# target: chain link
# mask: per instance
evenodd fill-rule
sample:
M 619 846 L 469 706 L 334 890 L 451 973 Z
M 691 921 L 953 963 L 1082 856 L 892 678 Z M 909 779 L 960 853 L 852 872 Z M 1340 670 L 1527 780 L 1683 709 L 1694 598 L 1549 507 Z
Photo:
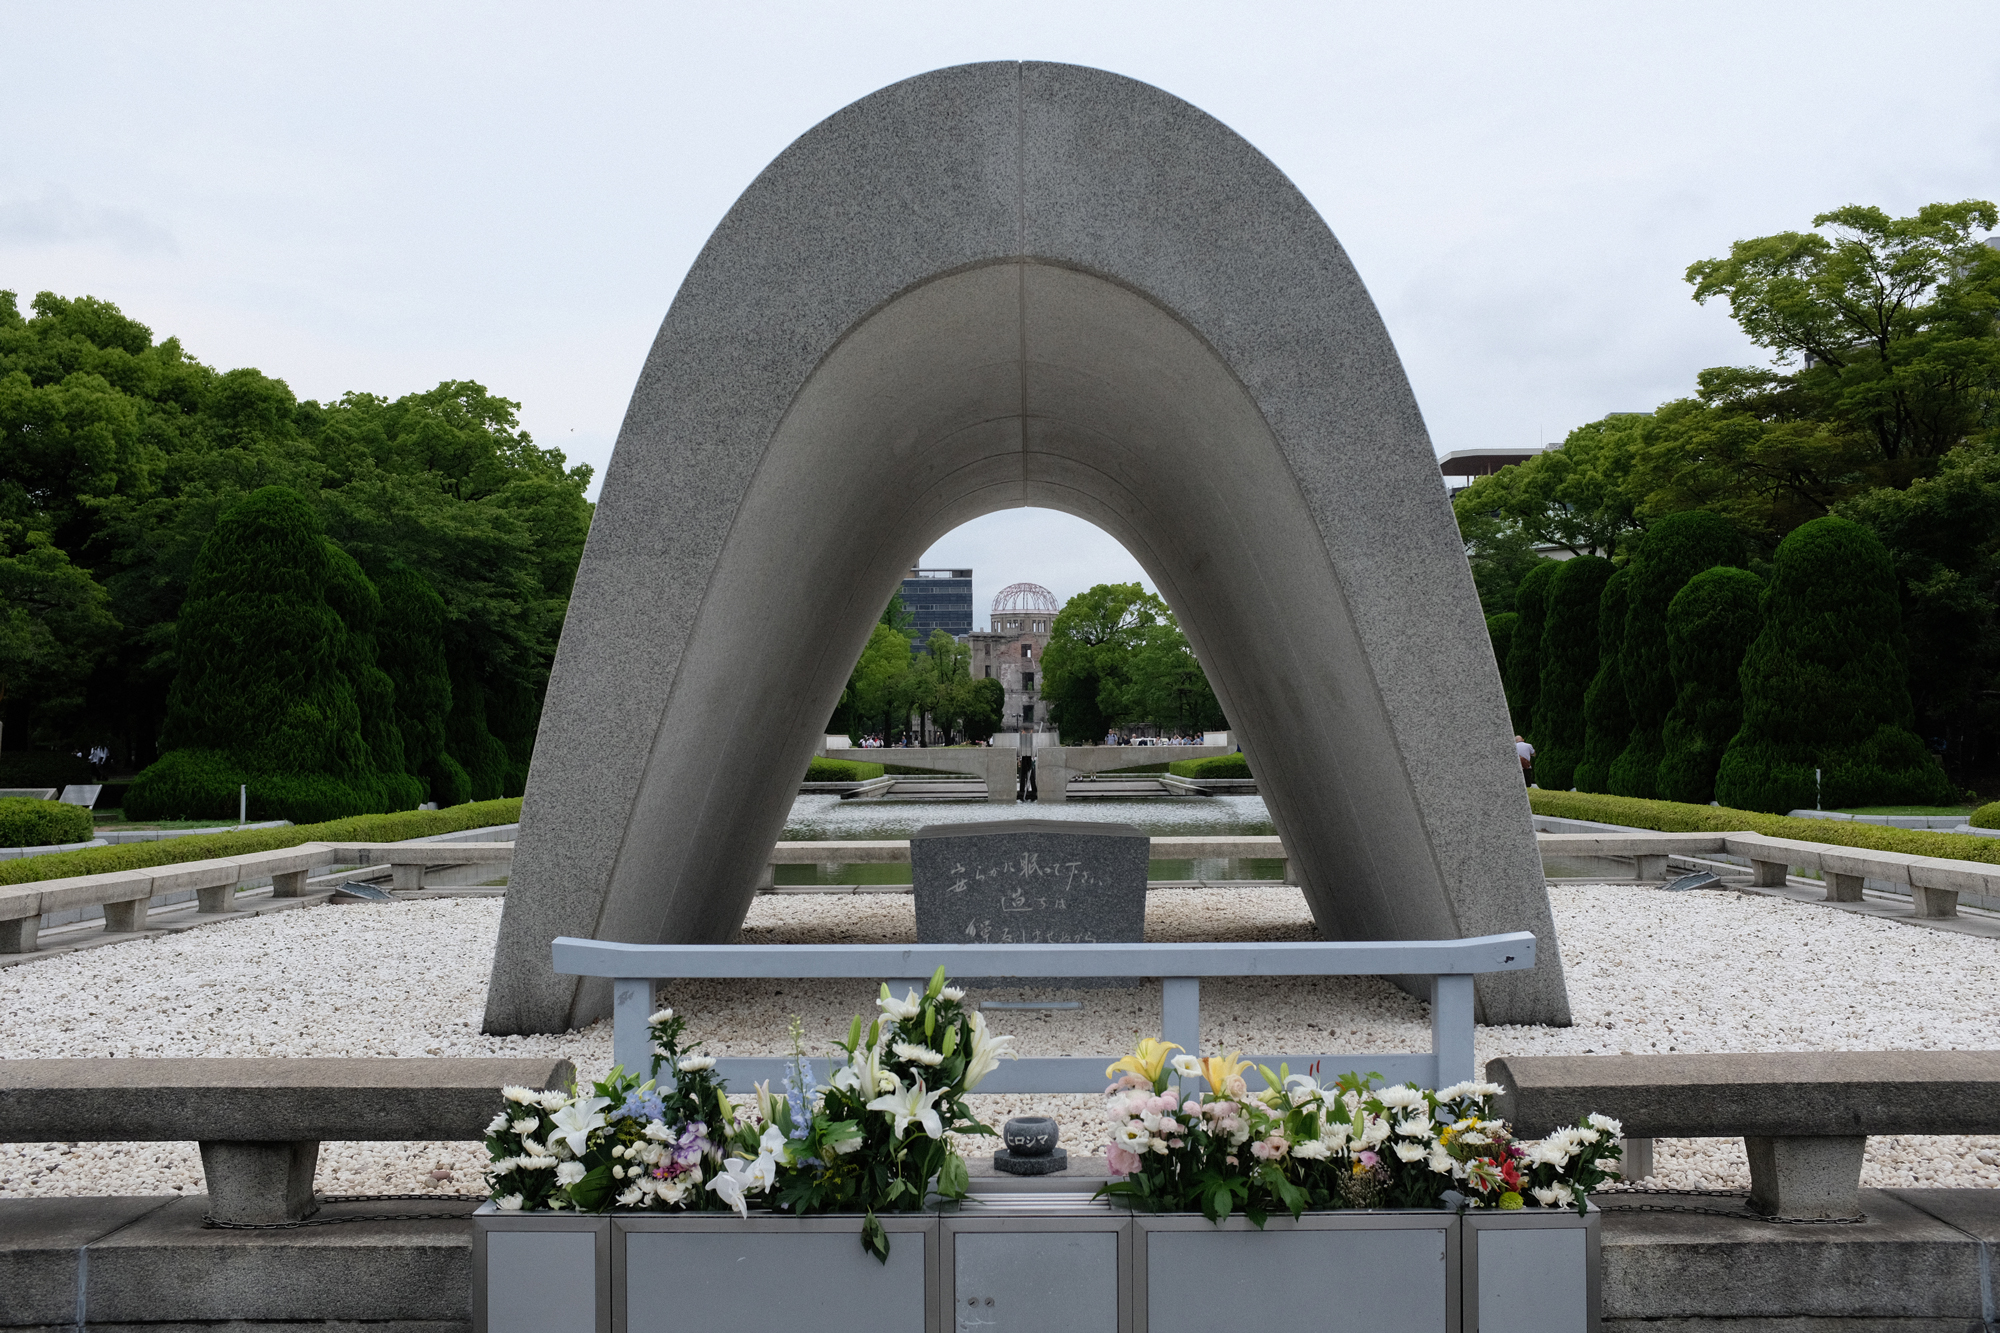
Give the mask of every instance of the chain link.
M 456 1213 L 417 1213 L 354 1215 L 327 1217 L 312 1216 L 301 1220 L 263 1224 L 228 1222 L 205 1216 L 203 1223 L 204 1228 L 255 1231 L 272 1231 L 357 1222 L 411 1221 L 420 1220 L 462 1220 L 469 1214 Z M 417 1200 L 482 1203 L 488 1198 L 485 1194 L 426 1194 L 320 1195 L 315 1201 L 315 1212 L 320 1204 L 413 1201 Z
M 1730 1198 L 1748 1201 L 1748 1190 L 1713 1190 L 1620 1187 L 1598 1192 L 1592 1199 L 1593 1204 L 1603 1212 L 1671 1213 L 1712 1216 L 1781 1224 L 1810 1225 L 1851 1225 L 1866 1222 L 1865 1214 L 1840 1217 L 1804 1217 L 1770 1216 L 1754 1213 L 1746 1207 L 1740 1210 L 1728 1210 L 1680 1204 L 1641 1204 L 1619 1205 L 1600 1202 L 1603 1198 L 1630 1195 Z

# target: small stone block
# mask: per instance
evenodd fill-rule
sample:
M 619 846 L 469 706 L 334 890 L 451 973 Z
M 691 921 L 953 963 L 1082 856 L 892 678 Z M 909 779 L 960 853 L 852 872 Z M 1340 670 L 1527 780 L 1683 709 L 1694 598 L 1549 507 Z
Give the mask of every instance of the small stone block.
M 209 1198 L 209 1217 L 219 1223 L 268 1224 L 303 1220 L 317 1210 L 312 1187 L 320 1143 L 314 1140 L 291 1141 L 200 1141 L 199 1146 Z
M 197 890 L 198 912 L 202 914 L 222 914 L 234 911 L 235 885 L 204 887 Z
M 304 870 L 274 873 L 271 877 L 273 898 L 294 898 L 303 896 L 308 872 Z
M 424 866 L 420 864 L 397 864 L 392 867 L 392 888 L 403 891 L 421 890 L 424 886 Z
M 1913 885 L 1911 890 L 1916 917 L 1935 919 L 1951 918 L 1957 916 L 1958 891 Z
M 134 933 L 147 929 L 147 918 L 150 897 L 118 902 L 111 902 L 103 904 L 104 929 L 106 933 Z
M 997 1171 L 1018 1176 L 1036 1176 L 1050 1174 L 1066 1170 L 1068 1163 L 1067 1150 L 1059 1147 L 1044 1155 L 1026 1156 L 1017 1154 L 1007 1149 L 996 1150 L 993 1159 L 993 1165 Z
M 1827 886 L 1825 901 L 1856 903 L 1864 901 L 1864 877 L 1860 875 L 1829 872 L 1825 875 Z
M 1753 887 L 1785 887 L 1789 867 L 1787 862 L 1758 860 L 1752 859 Z
M 1865 1135 L 1784 1137 L 1746 1136 L 1744 1141 L 1751 1174 L 1750 1211 L 1764 1215 L 1816 1219 L 1857 1216 L 1860 1212 L 1858 1192 L 1867 1139 Z
M 0 954 L 19 954 L 36 952 L 38 945 L 39 916 L 30 916 L 0 921 Z

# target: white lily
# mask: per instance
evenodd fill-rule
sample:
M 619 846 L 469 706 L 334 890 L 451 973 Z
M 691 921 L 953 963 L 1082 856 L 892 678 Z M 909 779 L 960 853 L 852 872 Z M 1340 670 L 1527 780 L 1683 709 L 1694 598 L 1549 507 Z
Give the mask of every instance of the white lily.
M 788 1142 L 786 1136 L 773 1124 L 765 1129 L 759 1141 L 760 1156 L 782 1158 L 785 1154 Z
M 921 1011 L 921 998 L 915 990 L 909 991 L 903 1000 L 897 1000 L 888 991 L 887 984 L 883 982 L 881 995 L 876 1002 L 878 1006 L 887 1017 L 899 1022 L 916 1017 Z
M 586 1148 L 590 1132 L 606 1127 L 607 1121 L 601 1111 L 611 1104 L 609 1098 L 597 1096 L 579 1098 L 554 1113 L 553 1118 L 556 1128 L 549 1138 L 565 1142 L 574 1156 L 582 1156 Z
M 867 1109 L 885 1112 L 894 1118 L 893 1136 L 901 1138 L 912 1123 L 920 1123 L 930 1138 L 943 1139 L 945 1129 L 933 1105 L 945 1090 L 926 1092 L 922 1079 L 918 1078 L 907 1088 L 902 1087 L 898 1079 L 895 1088 L 867 1104 Z
M 1014 1040 L 1013 1036 L 995 1036 L 988 1030 L 983 1012 L 975 1011 L 969 1017 L 971 1041 L 967 1056 L 965 1087 L 969 1091 L 977 1087 L 985 1076 L 997 1068 L 1000 1058 L 1014 1058 L 1015 1054 L 1010 1048 Z

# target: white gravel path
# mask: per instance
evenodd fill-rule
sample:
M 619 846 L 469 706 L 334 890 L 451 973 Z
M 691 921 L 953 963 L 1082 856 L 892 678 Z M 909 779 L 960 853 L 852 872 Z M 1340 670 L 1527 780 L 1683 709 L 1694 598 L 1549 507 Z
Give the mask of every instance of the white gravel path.
M 370 1056 L 568 1055 L 588 1078 L 609 1066 L 609 1024 L 557 1036 L 494 1039 L 477 1031 L 501 903 L 466 899 L 294 911 L 90 950 L 0 971 L 0 1058 L 163 1055 Z M 1733 891 L 1669 894 L 1627 887 L 1557 886 L 1551 892 L 1577 1026 L 1480 1028 L 1478 1055 L 1688 1050 L 1959 1049 L 1994 1047 L 2000 943 Z M 1204 985 L 1205 1043 L 1223 1049 L 1388 1052 L 1427 1048 L 1426 1007 L 1375 978 L 1215 981 Z M 669 994 L 714 1054 L 778 1051 L 789 1013 L 800 1014 L 819 1054 L 869 1000 L 869 987 L 849 982 L 687 983 Z M 199 1192 L 199 1159 L 192 1143 L 0 1145 L 0 1196 Z M 1313 939 L 1311 917 L 1295 888 L 1159 891 L 1149 898 L 1149 939 Z M 479 1190 L 479 1145 L 330 1143 L 323 1146 L 318 1185 L 327 1193 Z M 1159 1027 L 1156 990 L 1033 993 L 1083 999 L 1082 1010 L 994 1015 L 1026 1054 L 1117 1054 Z M 743 933 L 745 941 L 913 941 L 913 903 L 906 895 L 783 896 L 758 899 Z M 1873 1138 L 1865 1185 L 2000 1186 L 2000 1138 Z M 1655 1184 L 1690 1187 L 1746 1186 L 1740 1140 L 1661 1140 Z M 1096 1143 L 1095 1098 L 1008 1096 L 979 1099 L 990 1122 L 1030 1108 L 1057 1114 L 1072 1147 Z

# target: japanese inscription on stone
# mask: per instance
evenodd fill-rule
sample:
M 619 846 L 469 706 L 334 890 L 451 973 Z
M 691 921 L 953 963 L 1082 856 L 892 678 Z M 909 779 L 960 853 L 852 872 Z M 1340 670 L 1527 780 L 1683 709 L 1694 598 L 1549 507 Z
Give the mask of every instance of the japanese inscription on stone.
M 1143 938 L 1146 882 L 1151 839 L 1132 825 L 1045 820 L 1018 820 L 992 823 L 930 826 L 917 832 L 910 841 L 918 934 L 921 942 L 1006 944 L 1135 942 Z

